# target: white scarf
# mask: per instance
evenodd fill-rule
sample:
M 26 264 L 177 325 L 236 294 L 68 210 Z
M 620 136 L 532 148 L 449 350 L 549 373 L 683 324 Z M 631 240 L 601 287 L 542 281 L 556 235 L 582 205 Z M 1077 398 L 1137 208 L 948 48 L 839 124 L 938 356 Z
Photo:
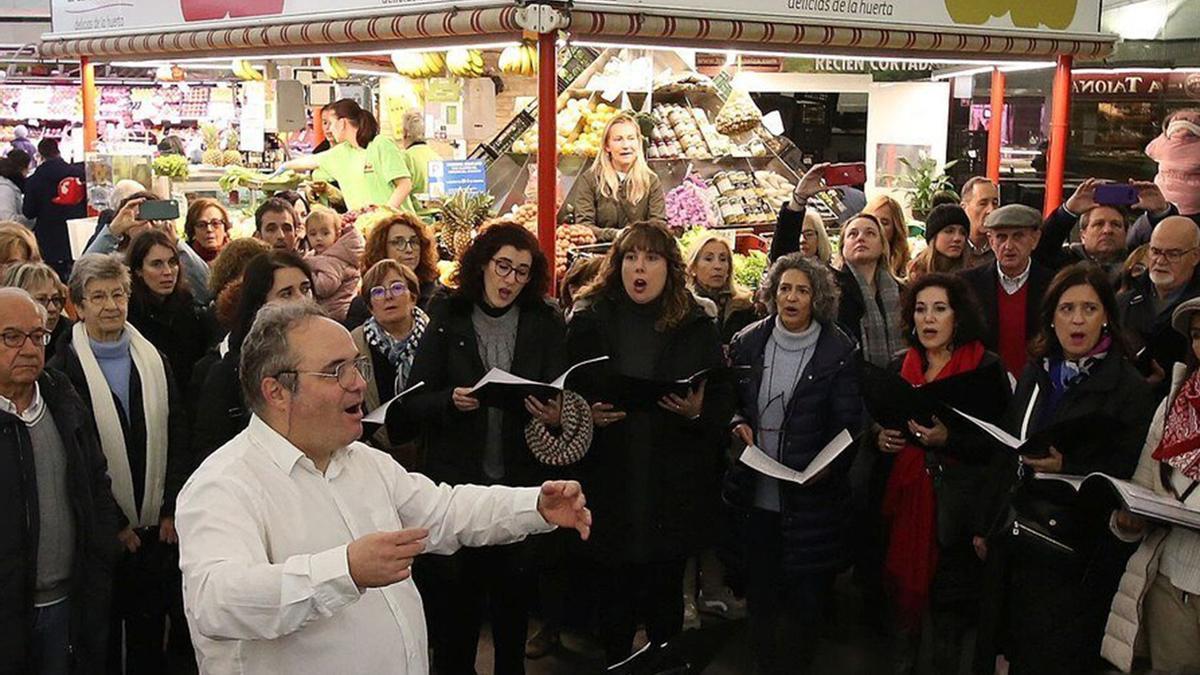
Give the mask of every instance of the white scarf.
M 140 517 L 137 517 L 131 472 L 124 434 L 110 387 L 91 349 L 85 326 L 81 320 L 72 327 L 72 345 L 80 361 L 86 380 L 103 452 L 106 457 L 114 498 L 133 527 L 157 527 L 163 500 L 168 446 L 168 387 L 163 362 L 156 348 L 127 322 L 123 329 L 129 333 L 132 363 L 141 380 L 143 409 L 146 431 L 146 457 L 145 486 Z

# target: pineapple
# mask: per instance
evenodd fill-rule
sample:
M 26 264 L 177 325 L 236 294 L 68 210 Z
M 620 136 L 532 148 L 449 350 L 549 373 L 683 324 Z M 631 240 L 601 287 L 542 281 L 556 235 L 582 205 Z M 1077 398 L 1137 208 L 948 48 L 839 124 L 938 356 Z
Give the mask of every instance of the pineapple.
M 212 124 L 203 124 L 201 128 L 205 149 L 202 155 L 202 163 L 213 166 L 223 166 L 223 155 L 220 145 L 220 132 L 219 128 Z
M 455 258 L 459 258 L 471 243 L 475 230 L 485 219 L 494 200 L 492 195 L 485 193 L 473 193 L 465 191 L 458 191 L 442 203 L 442 213 L 443 219 L 441 231 L 442 242 Z
M 225 150 L 222 156 L 222 164 L 225 166 L 241 166 L 242 162 L 242 154 L 237 150 Z

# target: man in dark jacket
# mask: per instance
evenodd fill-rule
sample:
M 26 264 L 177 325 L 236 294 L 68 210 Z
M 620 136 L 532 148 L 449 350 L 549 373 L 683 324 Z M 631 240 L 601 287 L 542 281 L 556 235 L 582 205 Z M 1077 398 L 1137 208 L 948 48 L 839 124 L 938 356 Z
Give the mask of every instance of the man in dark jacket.
M 1133 289 L 1117 298 L 1122 320 L 1137 366 L 1158 385 L 1158 394 L 1164 394 L 1169 381 L 1166 377 L 1175 362 L 1183 362 L 1189 349 L 1187 339 L 1170 328 L 1171 315 L 1181 302 L 1200 295 L 1200 276 L 1195 272 L 1200 261 L 1200 231 L 1191 219 L 1183 216 L 1174 216 L 1163 219 L 1151 236 L 1147 273 L 1137 281 Z
M 1033 256 L 1035 260 L 1055 271 L 1082 261 L 1090 261 L 1102 267 L 1115 287 L 1118 283 L 1127 254 L 1126 237 L 1130 221 L 1130 212 L 1122 207 L 1100 204 L 1095 201 L 1095 189 L 1101 182 L 1096 179 L 1086 179 L 1068 200 L 1046 219 L 1039 242 Z M 1178 215 L 1177 209 L 1167 202 L 1160 189 L 1152 182 L 1134 183 L 1139 189 L 1139 202 L 1132 206 L 1134 210 L 1144 211 L 1152 227 L 1171 215 Z M 1077 222 L 1080 228 L 1080 242 L 1066 242 Z
M 35 221 L 34 230 L 44 261 L 54 269 L 64 281 L 68 278 L 73 261 L 67 224 L 68 220 L 86 217 L 86 193 L 84 168 L 82 164 L 69 164 L 61 157 L 57 141 L 47 138 L 38 143 L 38 151 L 44 160 L 26 182 L 23 212 L 26 217 Z
M 984 176 L 975 176 L 965 181 L 961 193 L 961 206 L 967 212 L 971 225 L 968 233 L 967 248 L 964 252 L 964 265 L 966 269 L 978 267 L 990 267 L 995 260 L 994 250 L 986 223 L 988 218 L 1000 205 L 999 186 Z
M 1015 377 L 1021 373 L 1027 359 L 1027 342 L 1036 334 L 1038 326 L 1037 316 L 1041 299 L 1054 273 L 1030 257 L 1038 242 L 1041 215 L 1034 209 L 1024 205 L 1014 204 L 999 208 L 989 214 L 984 225 L 995 259 L 993 263 L 969 269 L 961 273 L 974 292 L 980 304 L 985 322 L 983 341 L 986 347 L 1000 355 L 1008 371 Z
M 44 369 L 45 311 L 22 290 L 9 288 L 0 291 L 0 463 L 0 581 L 0 673 L 102 673 L 107 632 L 112 560 L 116 549 L 116 508 L 110 492 L 106 462 L 81 401 L 64 375 Z

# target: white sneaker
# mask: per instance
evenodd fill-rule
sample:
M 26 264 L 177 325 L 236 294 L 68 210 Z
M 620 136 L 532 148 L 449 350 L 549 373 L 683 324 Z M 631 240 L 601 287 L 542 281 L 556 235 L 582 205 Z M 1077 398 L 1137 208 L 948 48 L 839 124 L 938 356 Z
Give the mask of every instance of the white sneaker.
M 698 606 L 703 613 L 719 616 L 726 619 L 739 619 L 746 616 L 746 604 L 744 599 L 738 599 L 729 588 L 724 588 L 716 593 L 706 595 L 701 591 Z

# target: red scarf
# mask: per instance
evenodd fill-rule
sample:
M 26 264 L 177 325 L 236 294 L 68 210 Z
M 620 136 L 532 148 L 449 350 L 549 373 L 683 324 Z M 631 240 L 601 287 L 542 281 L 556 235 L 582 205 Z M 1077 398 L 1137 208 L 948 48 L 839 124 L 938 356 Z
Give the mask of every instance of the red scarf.
M 939 554 L 936 533 L 936 504 L 932 478 L 926 468 L 925 449 L 908 443 L 897 455 L 887 482 L 883 500 L 882 514 L 889 529 L 889 538 L 884 565 L 884 581 L 892 596 L 900 625 L 906 632 L 919 629 L 928 600 Z M 934 379 L 938 380 L 977 369 L 985 350 L 982 343 L 975 341 L 954 350 L 950 359 Z M 903 379 L 914 386 L 926 385 L 924 361 L 918 349 L 910 348 L 905 355 L 900 374 Z
M 1161 441 L 1152 456 L 1155 460 L 1166 463 L 1192 480 L 1200 480 L 1200 371 L 1196 371 L 1184 382 L 1175 398 L 1172 402 L 1165 420 Z

